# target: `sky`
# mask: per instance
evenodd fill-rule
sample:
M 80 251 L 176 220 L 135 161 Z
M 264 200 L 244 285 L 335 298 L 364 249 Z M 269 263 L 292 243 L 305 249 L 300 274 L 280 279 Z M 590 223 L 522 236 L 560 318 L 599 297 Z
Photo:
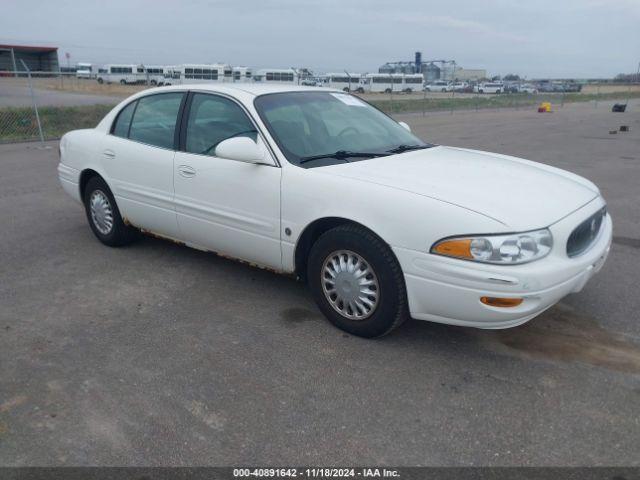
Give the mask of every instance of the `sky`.
M 66 63 L 65 53 L 70 53 L 70 62 L 164 64 L 221 62 L 254 67 L 308 67 L 317 72 L 339 71 L 372 72 L 387 61 L 413 60 L 415 51 L 421 51 L 424 60 L 437 59 L 454 60 L 463 68 L 484 68 L 491 75 L 514 73 L 531 78 L 603 78 L 636 71 L 640 60 L 640 0 L 394 0 L 325 0 L 319 1 L 285 0 L 2 0 L 0 11 L 0 43 L 58 46 L 61 63 Z

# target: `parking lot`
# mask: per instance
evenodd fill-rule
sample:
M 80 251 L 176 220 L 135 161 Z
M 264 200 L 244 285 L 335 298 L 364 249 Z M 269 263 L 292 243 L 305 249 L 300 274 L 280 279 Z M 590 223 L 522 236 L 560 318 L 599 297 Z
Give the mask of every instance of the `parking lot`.
M 44 150 L 37 143 L 0 145 L 0 464 L 5 465 L 400 465 L 615 465 L 640 467 L 640 101 L 635 100 L 623 115 L 611 113 L 611 103 L 566 105 L 544 115 L 533 109 L 400 115 L 426 141 L 516 155 L 571 170 L 597 183 L 606 199 L 614 222 L 614 243 L 607 265 L 586 287 L 524 326 L 504 331 L 486 331 L 411 321 L 383 339 L 367 340 L 347 335 L 331 326 L 318 311 L 304 285 L 292 279 L 150 237 L 120 250 L 105 247 L 93 237 L 81 207 L 62 192 L 57 180 L 57 144 L 51 141 Z M 608 133 L 628 124 L 629 133 Z

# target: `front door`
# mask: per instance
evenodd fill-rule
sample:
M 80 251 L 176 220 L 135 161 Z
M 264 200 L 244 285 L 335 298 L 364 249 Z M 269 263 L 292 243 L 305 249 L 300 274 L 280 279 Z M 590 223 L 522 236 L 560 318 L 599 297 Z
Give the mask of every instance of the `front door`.
M 185 110 L 186 119 L 183 128 L 183 151 L 176 152 L 174 163 L 175 206 L 181 238 L 194 246 L 276 269 L 281 269 L 280 226 L 280 189 L 281 169 L 277 166 L 251 164 L 214 156 L 215 148 L 221 141 L 231 137 L 246 136 L 261 144 L 262 140 L 257 133 L 256 128 L 245 112 L 235 101 L 220 95 L 201 93 L 192 93 Z

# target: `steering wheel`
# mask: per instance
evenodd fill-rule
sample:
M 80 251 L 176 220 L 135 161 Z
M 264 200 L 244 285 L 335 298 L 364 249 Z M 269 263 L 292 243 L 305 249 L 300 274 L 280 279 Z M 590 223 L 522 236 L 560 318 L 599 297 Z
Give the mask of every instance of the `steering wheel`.
M 337 135 L 337 136 L 341 136 L 345 134 L 350 131 L 352 131 L 357 134 L 361 132 L 356 128 L 352 126 L 347 126 L 347 127 L 340 131 Z

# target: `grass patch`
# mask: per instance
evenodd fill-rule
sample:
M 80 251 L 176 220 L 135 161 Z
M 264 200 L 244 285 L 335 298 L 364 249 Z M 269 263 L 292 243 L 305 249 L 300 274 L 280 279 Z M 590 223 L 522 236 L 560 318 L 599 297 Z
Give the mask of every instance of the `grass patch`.
M 404 98 L 399 94 L 392 100 L 388 98 L 377 100 L 370 100 L 370 103 L 387 113 L 407 113 L 427 111 L 469 110 L 528 107 L 538 105 L 542 102 L 551 102 L 555 106 L 565 103 L 587 102 L 594 101 L 623 100 L 627 98 L 640 98 L 640 92 L 632 92 L 628 95 L 625 91 L 602 94 L 583 94 L 579 93 L 555 94 L 521 94 L 479 95 L 472 97 L 446 97 L 417 99 L 413 98 Z
M 88 106 L 40 107 L 38 110 L 45 139 L 57 139 L 70 130 L 95 127 L 99 122 L 113 107 L 108 105 L 92 105 Z M 31 107 L 9 107 L 0 109 L 0 142 L 4 143 L 39 139 L 39 135 L 35 113 Z
M 566 94 L 540 94 L 536 95 L 522 94 L 481 95 L 471 97 L 407 98 L 397 95 L 393 98 L 375 99 L 369 102 L 386 112 L 394 114 L 411 112 L 486 109 L 532 107 L 544 101 L 549 101 L 555 106 L 565 103 L 618 100 L 629 98 L 640 98 L 640 92 L 613 92 L 615 93 L 593 94 L 572 93 Z M 99 122 L 113 107 L 108 105 L 41 107 L 39 113 L 45 140 L 57 139 L 70 130 L 95 127 Z M 0 108 L 0 143 L 38 140 L 39 136 L 35 114 L 31 107 L 8 108 Z

